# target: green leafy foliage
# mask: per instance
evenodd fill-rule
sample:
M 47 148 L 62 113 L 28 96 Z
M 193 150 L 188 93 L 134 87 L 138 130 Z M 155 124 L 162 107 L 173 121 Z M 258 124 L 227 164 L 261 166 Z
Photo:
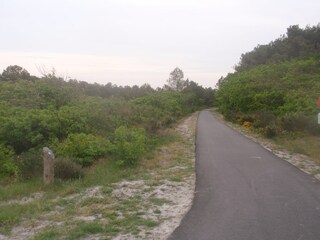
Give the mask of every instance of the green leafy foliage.
M 0 145 L 12 150 L 13 163 L 17 170 L 19 179 L 24 180 L 42 176 L 42 148 L 46 146 L 54 150 L 55 155 L 59 160 L 57 167 L 63 175 L 69 178 L 68 172 L 75 172 L 76 166 L 86 167 L 94 164 L 97 159 L 111 159 L 116 158 L 122 165 L 129 166 L 136 165 L 140 157 L 146 150 L 146 146 L 151 147 L 160 130 L 170 126 L 187 114 L 196 110 L 211 106 L 214 100 L 213 90 L 204 88 L 189 80 L 183 80 L 183 87 L 176 91 L 165 88 L 154 90 L 147 84 L 140 87 L 118 86 L 109 83 L 105 85 L 93 84 L 75 80 L 66 81 L 56 76 L 55 71 L 40 78 L 32 76 L 24 69 L 18 66 L 9 66 L 0 76 Z M 122 126 L 127 126 L 128 133 L 124 134 Z
M 41 152 L 41 150 L 29 149 L 31 150 L 22 153 L 17 156 L 15 162 L 19 170 L 19 179 L 23 180 L 27 179 L 31 179 L 42 176 L 43 164 L 43 160 Z
M 295 131 L 306 132 L 312 134 L 320 134 L 320 130 L 315 117 L 318 112 L 317 101 L 320 91 L 320 58 L 318 44 L 320 43 L 319 26 L 310 28 L 309 26 L 304 30 L 296 26 L 292 26 L 288 30 L 287 36 L 265 47 L 261 46 L 242 56 L 242 61 L 234 73 L 230 74 L 226 77 L 219 80 L 216 96 L 220 110 L 225 116 L 229 120 L 243 124 L 242 117 L 251 115 L 251 126 L 260 129 L 267 137 L 273 137 L 282 132 Z M 289 57 L 281 59 L 275 63 L 273 53 L 281 52 L 285 55 L 288 50 Z M 298 41 L 302 44 L 300 49 L 292 49 L 293 42 Z M 268 48 L 271 55 L 260 55 L 264 48 Z M 258 62 L 258 55 L 262 58 Z
M 130 128 L 124 126 L 118 127 L 115 132 L 114 153 L 116 157 L 117 163 L 121 166 L 131 166 L 136 165 L 139 159 L 146 150 L 146 137 L 144 129 L 140 128 Z
M 186 84 L 186 81 L 182 78 L 184 78 L 184 74 L 182 70 L 180 68 L 176 67 L 170 74 L 170 76 L 168 80 L 167 81 L 168 85 L 167 86 L 168 88 L 174 91 L 181 91 L 185 88 Z
M 30 75 L 28 71 L 25 69 L 17 65 L 12 65 L 14 66 L 8 66 L 3 72 L 0 77 L 0 80 L 6 81 L 10 81 L 20 79 L 30 79 Z
M 57 154 L 66 157 L 72 158 L 78 163 L 83 166 L 87 166 L 93 164 L 94 160 L 105 155 L 110 151 L 111 145 L 109 140 L 98 137 L 91 134 L 80 133 L 78 134 L 70 134 L 64 142 L 60 143 L 57 150 Z
M 5 178 L 10 177 L 16 174 L 18 169 L 13 160 L 14 160 L 14 154 L 12 150 L 5 146 L 0 144 L 0 177 Z
M 145 126 L 148 132 L 154 132 L 158 129 L 168 126 L 184 115 L 183 109 L 181 104 L 182 96 L 180 93 L 174 92 L 163 92 L 156 94 L 135 99 L 131 101 L 135 114 L 133 120 L 138 125 Z
M 318 97 L 320 86 L 320 63 L 317 58 L 312 58 L 305 60 L 294 60 L 277 64 L 265 65 L 260 66 L 244 72 L 237 72 L 233 74 L 229 74 L 224 80 L 220 86 L 216 96 L 222 111 L 231 110 L 246 113 L 258 111 L 270 111 L 277 115 L 283 115 L 288 112 L 295 113 L 301 112 L 308 114 L 315 114 L 317 110 L 316 100 Z
M 45 144 L 49 142 L 53 142 L 57 137 L 60 130 L 58 120 L 54 112 L 47 110 L 38 110 L 40 109 L 29 110 L 21 108 L 10 108 L 0 116 L 1 123 L 0 124 L 0 141 L 7 145 L 12 146 L 16 153 L 19 154 L 28 150 L 36 147 L 41 144 Z
M 299 25 L 295 25 L 291 26 L 287 29 L 287 33 L 279 38 L 265 45 L 258 45 L 254 50 L 241 55 L 240 63 L 236 67 L 236 71 L 245 71 L 257 66 L 267 64 L 281 62 L 291 60 L 296 58 L 309 57 L 316 54 L 320 54 L 320 23 L 316 26 L 308 26 L 304 29 L 300 28 Z

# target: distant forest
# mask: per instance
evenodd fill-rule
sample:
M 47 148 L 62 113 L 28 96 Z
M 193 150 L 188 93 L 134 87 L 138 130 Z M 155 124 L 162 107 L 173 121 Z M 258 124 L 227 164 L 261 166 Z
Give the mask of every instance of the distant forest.
M 44 74 L 41 78 L 30 75 L 28 71 L 20 66 L 13 65 L 7 67 L 0 76 L 0 182 L 17 181 L 41 176 L 42 170 L 42 148 L 46 146 L 52 149 L 57 157 L 57 169 L 56 176 L 62 179 L 69 178 L 78 178 L 81 174 L 81 169 L 94 164 L 97 159 L 111 159 L 118 165 L 124 167 L 134 166 L 142 155 L 156 146 L 161 140 L 161 130 L 171 126 L 181 118 L 194 111 L 212 106 L 215 100 L 213 89 L 200 86 L 196 83 L 184 78 L 183 71 L 178 68 L 171 72 L 167 84 L 163 88 L 153 89 L 147 84 L 140 86 L 124 87 L 111 84 L 90 84 L 86 82 L 71 79 L 67 81 L 57 76 L 54 71 Z
M 297 25 L 291 26 L 287 29 L 287 33 L 278 39 L 266 45 L 258 45 L 255 49 L 248 53 L 242 54 L 240 62 L 235 68 L 235 72 L 228 74 L 225 78 L 221 77 L 217 85 L 218 89 L 216 96 L 219 106 L 220 111 L 224 114 L 227 119 L 241 124 L 248 127 L 253 127 L 267 136 L 272 137 L 289 132 L 301 132 L 314 135 L 320 135 L 320 128 L 317 122 L 317 114 L 319 110 L 317 106 L 317 100 L 320 95 L 320 25 L 302 28 Z

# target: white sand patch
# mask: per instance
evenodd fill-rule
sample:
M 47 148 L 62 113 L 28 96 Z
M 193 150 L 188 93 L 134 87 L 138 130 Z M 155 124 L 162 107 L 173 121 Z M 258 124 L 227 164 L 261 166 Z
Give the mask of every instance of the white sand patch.
M 46 220 L 42 221 L 30 222 L 31 223 L 25 222 L 24 224 L 13 228 L 11 232 L 11 235 L 12 236 L 3 238 L 3 240 L 19 240 L 32 239 L 32 236 L 37 233 L 46 228 L 50 227 L 59 226 L 63 225 L 63 222 L 57 222 L 47 221 Z
M 28 197 L 24 197 L 20 199 L 15 199 L 8 201 L 4 201 L 0 202 L 0 206 L 4 206 L 16 204 L 22 205 L 27 204 L 32 202 L 43 198 L 45 194 L 44 192 L 35 192 L 37 193 L 33 193 Z
M 161 188 L 166 190 L 162 191 L 156 191 L 155 197 L 159 198 L 163 198 L 171 202 L 169 204 L 165 204 L 159 207 L 160 213 L 161 218 L 168 219 L 161 224 L 155 228 L 150 231 L 149 239 L 167 239 L 174 230 L 179 226 L 182 219 L 191 207 L 193 198 L 194 190 L 194 180 L 195 176 L 191 175 L 186 181 L 172 186 L 170 181 L 170 185 L 162 185 Z M 150 211 L 149 216 L 157 217 L 154 212 Z
M 117 198 L 121 198 L 119 199 L 134 197 L 134 196 L 139 194 L 144 190 L 150 187 L 148 186 L 146 186 L 145 182 L 142 180 L 139 180 L 135 181 L 122 181 L 118 183 L 114 184 L 114 188 L 112 192 L 112 195 Z

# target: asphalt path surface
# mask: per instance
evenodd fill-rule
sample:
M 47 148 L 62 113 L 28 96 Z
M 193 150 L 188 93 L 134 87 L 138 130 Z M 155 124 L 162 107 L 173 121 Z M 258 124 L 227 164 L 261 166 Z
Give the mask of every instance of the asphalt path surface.
M 173 240 L 259 240 L 320 240 L 320 182 L 312 177 L 304 173 L 295 167 L 277 157 L 256 143 L 220 122 L 208 111 L 202 111 L 199 116 L 197 125 L 196 146 L 196 187 L 193 205 L 178 227 L 168 239 Z

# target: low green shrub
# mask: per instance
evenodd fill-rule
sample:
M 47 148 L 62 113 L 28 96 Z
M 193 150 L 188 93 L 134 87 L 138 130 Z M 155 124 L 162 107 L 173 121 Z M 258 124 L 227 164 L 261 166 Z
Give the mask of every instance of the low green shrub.
M 81 166 L 71 159 L 67 158 L 57 157 L 59 158 L 56 158 L 54 167 L 55 169 L 55 177 L 61 179 L 65 180 L 70 179 L 77 179 L 82 178 L 84 174 Z
M 277 136 L 279 132 L 279 131 L 276 126 L 273 125 L 269 125 L 264 128 L 264 132 L 263 132 L 265 137 L 269 138 L 273 138 Z
M 276 116 L 271 112 L 267 111 L 261 111 L 256 113 L 255 113 L 254 117 L 255 121 L 254 120 L 253 126 L 256 128 L 264 128 L 270 125 L 271 124 L 275 124 L 276 120 Z
M 14 154 L 13 150 L 3 145 L 0 145 L 0 178 L 6 178 L 11 177 L 17 174 L 18 169 L 15 163 L 14 162 Z
M 110 152 L 112 147 L 109 140 L 99 137 L 95 136 L 91 134 L 79 133 L 81 134 L 69 134 L 68 138 L 63 142 L 59 144 L 57 151 L 57 155 L 60 156 L 74 159 L 77 163 L 83 166 L 88 166 L 92 164 L 95 160 L 106 155 L 106 154 Z
M 223 111 L 224 119 L 231 122 L 236 122 L 237 120 L 237 112 L 232 110 L 228 110 L 224 112 Z
M 307 132 L 313 135 L 319 135 L 320 133 L 320 128 L 318 124 L 317 125 L 317 120 L 315 116 L 310 116 L 300 113 L 297 113 L 293 114 L 287 114 L 280 119 L 280 124 L 283 129 L 287 131 L 296 131 Z
M 121 166 L 131 166 L 136 165 L 138 160 L 145 151 L 146 147 L 146 139 L 145 130 L 141 128 L 133 128 L 129 129 L 128 127 L 122 126 L 117 128 L 115 132 L 114 153 L 117 159 L 117 163 Z
M 41 151 L 33 150 L 29 150 L 29 151 L 21 153 L 20 155 L 16 157 L 16 164 L 19 170 L 19 177 L 22 180 L 26 179 L 30 179 L 34 177 L 38 177 L 42 175 L 43 171 L 43 164 L 42 153 Z

